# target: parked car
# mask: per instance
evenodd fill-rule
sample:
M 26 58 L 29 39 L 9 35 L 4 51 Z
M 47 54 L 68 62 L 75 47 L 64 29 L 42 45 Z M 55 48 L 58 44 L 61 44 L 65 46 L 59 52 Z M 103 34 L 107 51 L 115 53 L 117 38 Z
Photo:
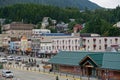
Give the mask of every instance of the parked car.
M 8 78 L 13 78 L 13 76 L 14 76 L 12 71 L 8 70 L 2 70 L 2 76 Z
M 3 63 L 7 63 L 7 59 L 5 58 L 0 58 L 0 62 Z
M 15 61 L 22 61 L 22 58 L 20 56 L 16 56 L 18 57 L 15 57 Z
M 10 61 L 14 60 L 14 57 L 12 56 L 7 56 L 7 60 L 11 60 Z

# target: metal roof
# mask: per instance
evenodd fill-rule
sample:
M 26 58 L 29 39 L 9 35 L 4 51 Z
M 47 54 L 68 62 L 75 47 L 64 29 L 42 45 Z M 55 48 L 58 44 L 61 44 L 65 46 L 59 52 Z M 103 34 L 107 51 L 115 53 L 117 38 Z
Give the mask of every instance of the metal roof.
M 43 33 L 45 34 L 41 34 L 41 36 L 71 36 L 71 34 L 59 33 Z
M 80 52 L 66 51 L 62 51 L 59 53 L 47 62 L 50 62 L 48 63 L 57 64 L 65 65 L 74 66 L 79 66 L 80 61 L 87 56 L 88 56 L 98 65 L 100 65 L 97 67 L 101 68 L 112 69 L 116 70 L 120 70 L 120 53 L 116 52 Z
M 48 63 L 57 64 L 67 65 L 74 66 L 79 66 L 79 63 L 81 59 L 85 57 L 88 53 L 86 52 L 76 52 L 70 51 L 72 52 L 66 51 L 62 51 L 59 53 L 47 62 L 50 62 Z
M 103 58 L 102 67 L 100 68 L 104 68 L 113 69 L 120 70 L 120 53 L 118 54 L 104 54 Z

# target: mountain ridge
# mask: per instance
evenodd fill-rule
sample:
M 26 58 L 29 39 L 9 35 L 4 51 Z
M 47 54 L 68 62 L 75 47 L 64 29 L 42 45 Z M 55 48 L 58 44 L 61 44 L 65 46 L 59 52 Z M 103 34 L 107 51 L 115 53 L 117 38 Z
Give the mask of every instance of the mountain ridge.
M 82 9 L 82 10 L 87 8 L 88 9 L 93 9 L 91 10 L 96 9 L 101 8 L 101 7 L 94 3 L 88 0 L 0 0 L 0 5 L 3 6 L 12 5 L 18 3 L 33 3 L 38 4 L 49 5 L 61 7 L 72 7 Z

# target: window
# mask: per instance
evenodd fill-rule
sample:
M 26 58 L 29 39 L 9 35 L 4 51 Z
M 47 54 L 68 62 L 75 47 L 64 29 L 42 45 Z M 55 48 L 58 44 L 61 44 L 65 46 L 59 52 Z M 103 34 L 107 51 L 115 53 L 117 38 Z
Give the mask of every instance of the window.
M 110 39 L 110 44 L 112 44 L 112 39 Z
M 99 46 L 99 50 L 101 50 L 101 46 Z
M 99 44 L 101 44 L 101 40 L 99 40 Z
M 77 39 L 76 38 L 75 43 L 77 43 Z
M 118 39 L 116 37 L 115 39 L 115 44 L 117 44 L 118 43 Z
M 89 44 L 89 39 L 88 42 Z
M 104 39 L 105 43 L 107 43 L 107 38 Z

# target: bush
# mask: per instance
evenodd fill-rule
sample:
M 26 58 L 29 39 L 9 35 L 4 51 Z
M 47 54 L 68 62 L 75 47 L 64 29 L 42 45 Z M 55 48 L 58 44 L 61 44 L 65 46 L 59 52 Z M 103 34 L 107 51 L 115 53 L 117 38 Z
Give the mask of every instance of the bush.
M 3 69 L 3 64 L 0 64 L 0 69 Z

